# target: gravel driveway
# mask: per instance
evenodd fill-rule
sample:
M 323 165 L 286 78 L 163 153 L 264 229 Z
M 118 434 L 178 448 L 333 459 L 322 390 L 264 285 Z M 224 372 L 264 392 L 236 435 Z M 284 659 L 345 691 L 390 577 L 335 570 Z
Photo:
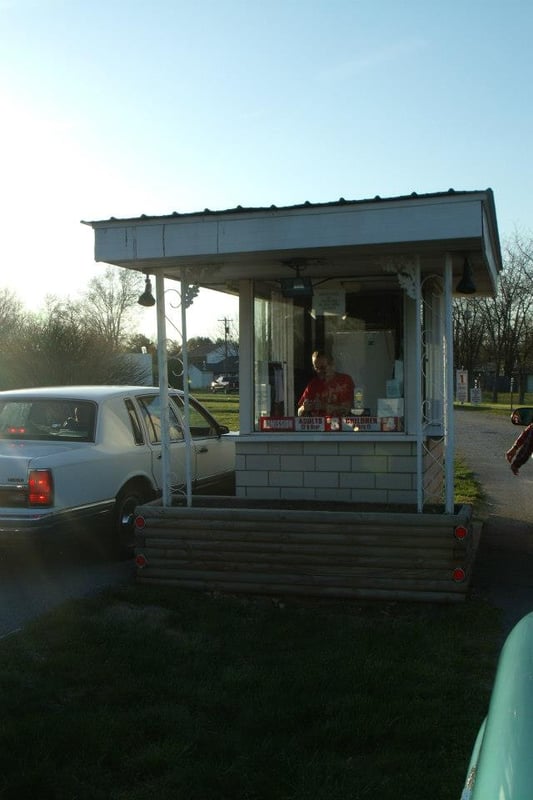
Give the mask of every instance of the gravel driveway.
M 509 467 L 504 455 L 523 428 L 512 424 L 509 418 L 499 417 L 481 412 L 474 412 L 458 408 L 455 412 L 455 436 L 456 452 L 461 455 L 483 485 L 489 502 L 488 510 L 491 517 L 500 517 L 506 520 L 514 520 L 533 523 L 533 463 L 524 465 L 518 476 L 514 476 Z
M 463 458 L 482 485 L 487 496 L 486 519 L 484 523 L 471 586 L 472 592 L 480 594 L 503 611 L 503 637 L 526 614 L 533 610 L 533 460 L 523 466 L 518 476 L 513 475 L 504 455 L 522 429 L 511 424 L 510 419 L 458 408 L 455 412 L 455 452 Z

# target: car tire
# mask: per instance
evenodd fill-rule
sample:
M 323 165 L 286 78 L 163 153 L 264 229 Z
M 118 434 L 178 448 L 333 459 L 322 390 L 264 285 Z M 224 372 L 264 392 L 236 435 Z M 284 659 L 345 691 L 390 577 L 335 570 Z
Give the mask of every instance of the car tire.
M 148 490 L 141 482 L 132 482 L 123 487 L 117 496 L 115 503 L 113 525 L 113 546 L 117 556 L 126 558 L 133 555 L 135 539 L 134 513 L 136 507 L 153 499 L 153 492 Z

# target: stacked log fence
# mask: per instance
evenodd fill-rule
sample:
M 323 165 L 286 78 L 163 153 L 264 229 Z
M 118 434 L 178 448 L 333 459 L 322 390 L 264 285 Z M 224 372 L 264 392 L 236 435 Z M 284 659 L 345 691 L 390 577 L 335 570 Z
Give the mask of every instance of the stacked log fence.
M 172 584 L 184 588 L 225 593 L 355 599 L 416 600 L 456 602 L 464 599 L 468 589 L 476 545 L 476 535 L 470 506 L 460 506 L 456 514 L 390 513 L 253 506 L 240 504 L 237 499 L 202 498 L 191 506 L 181 505 L 165 508 L 155 503 L 137 508 L 136 545 L 137 580 L 144 583 Z

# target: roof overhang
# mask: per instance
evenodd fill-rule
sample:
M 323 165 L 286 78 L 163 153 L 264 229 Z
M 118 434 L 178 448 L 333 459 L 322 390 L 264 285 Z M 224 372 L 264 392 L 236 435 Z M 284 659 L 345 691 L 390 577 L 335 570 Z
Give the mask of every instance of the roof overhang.
M 306 204 L 284 207 L 235 209 L 128 219 L 111 219 L 84 223 L 92 226 L 95 232 L 95 260 L 151 274 L 161 273 L 167 278 L 227 291 L 236 291 L 240 279 L 277 280 L 295 273 L 290 271 L 297 266 L 310 278 L 346 277 L 391 281 L 390 267 L 417 258 L 423 274 L 442 274 L 446 254 L 451 254 L 454 283 L 461 278 L 465 256 L 469 258 L 478 295 L 492 295 L 496 292 L 498 275 L 502 267 L 500 245 L 492 190 L 440 193 L 358 201 L 340 201 L 323 204 Z

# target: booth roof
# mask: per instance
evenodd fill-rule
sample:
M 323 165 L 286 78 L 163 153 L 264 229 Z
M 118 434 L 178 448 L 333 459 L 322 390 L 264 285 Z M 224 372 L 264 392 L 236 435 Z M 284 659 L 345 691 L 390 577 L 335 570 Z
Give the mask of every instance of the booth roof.
M 107 219 L 97 220 L 82 220 L 82 224 L 93 225 L 112 221 L 123 222 L 130 222 L 142 220 L 159 220 L 172 219 L 178 217 L 195 217 L 209 215 L 219 215 L 262 212 L 266 212 L 274 210 L 282 211 L 315 208 L 324 208 L 340 206 L 354 206 L 358 205 L 398 202 L 415 199 L 425 199 L 466 196 L 480 192 L 485 192 L 491 203 L 494 212 L 494 202 L 492 189 L 488 188 L 484 190 L 456 190 L 451 188 L 446 191 L 419 194 L 414 191 L 410 194 L 385 197 L 377 195 L 372 198 L 353 200 L 348 200 L 342 197 L 335 201 L 319 202 L 304 201 L 303 203 L 278 206 L 274 204 L 267 206 L 247 206 L 238 205 L 232 208 L 217 210 L 206 208 L 201 211 L 182 212 L 176 211 L 167 214 L 157 215 L 142 214 L 137 217 L 118 217 L 112 216 Z
M 442 274 L 447 254 L 451 254 L 454 287 L 462 275 L 464 260 L 468 257 L 478 295 L 495 293 L 502 264 L 493 190 L 449 191 L 355 200 L 340 199 L 324 203 L 305 203 L 290 206 L 244 207 L 149 216 L 145 214 L 134 218 L 118 218 L 82 223 L 92 226 L 95 232 L 95 260 L 147 273 L 162 274 L 167 278 L 237 293 L 240 279 L 277 280 L 294 273 L 288 267 L 305 269 L 307 278 L 341 277 L 365 278 L 380 282 L 393 280 L 383 267 L 384 260 L 398 264 L 418 260 L 422 274 Z

